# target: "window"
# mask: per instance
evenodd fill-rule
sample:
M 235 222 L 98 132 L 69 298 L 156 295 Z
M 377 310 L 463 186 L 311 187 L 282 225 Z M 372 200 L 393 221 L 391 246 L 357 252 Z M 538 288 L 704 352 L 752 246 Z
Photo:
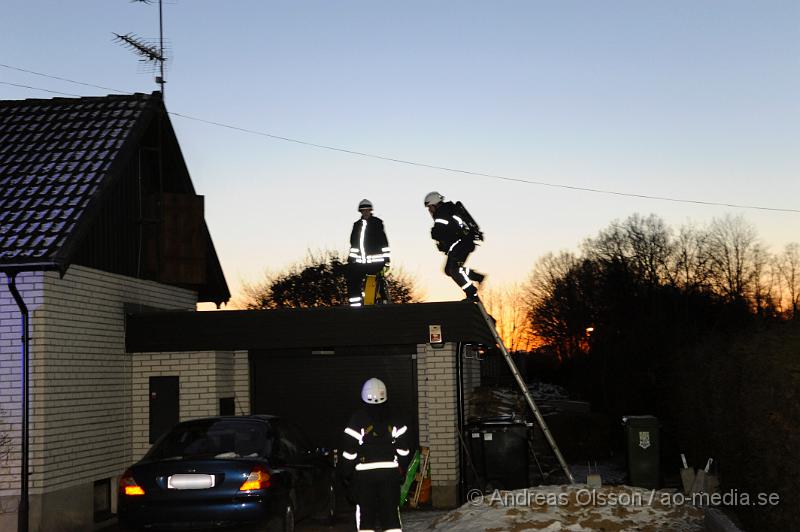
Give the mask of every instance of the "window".
M 297 463 L 303 460 L 311 451 L 306 438 L 298 426 L 284 420 L 276 420 L 275 425 L 277 436 L 276 457 L 284 463 L 288 464 Z
M 235 415 L 235 397 L 227 397 L 225 398 L 219 398 L 219 416 L 231 416 Z
M 180 424 L 174 428 L 148 453 L 147 457 L 155 460 L 188 458 L 203 459 L 224 459 L 262 457 L 270 456 L 271 440 L 268 434 L 266 424 L 257 421 L 239 420 L 204 420 Z

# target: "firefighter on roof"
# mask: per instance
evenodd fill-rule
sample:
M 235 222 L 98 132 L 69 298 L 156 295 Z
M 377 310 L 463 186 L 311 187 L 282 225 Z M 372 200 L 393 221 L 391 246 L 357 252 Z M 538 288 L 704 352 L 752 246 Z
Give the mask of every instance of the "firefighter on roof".
M 431 237 L 437 242 L 437 248 L 447 256 L 444 272 L 455 281 L 458 286 L 464 291 L 468 300 L 478 301 L 477 289 L 473 282 L 481 283 L 484 279 L 485 275 L 464 266 L 468 257 L 475 249 L 475 241 L 483 240 L 483 235 L 478 226 L 461 203 L 445 202 L 443 196 L 435 191 L 425 195 L 424 204 L 435 221 L 431 231 Z
M 350 246 L 346 276 L 349 302 L 350 306 L 358 307 L 363 304 L 362 288 L 366 275 L 376 274 L 383 269 L 388 267 L 390 262 L 390 249 L 382 220 L 372 215 L 373 205 L 368 199 L 362 199 L 358 206 L 361 218 L 354 223 L 350 238 Z
M 353 414 L 346 428 L 342 448 L 342 457 L 338 464 L 339 472 L 344 484 L 348 486 L 356 505 L 356 526 L 359 531 L 376 531 L 378 524 L 384 532 L 402 532 L 398 505 L 403 474 L 411 457 L 408 439 L 408 427 L 394 418 L 387 404 L 387 392 L 385 384 L 377 378 L 371 378 L 363 384 L 361 395 L 364 405 Z

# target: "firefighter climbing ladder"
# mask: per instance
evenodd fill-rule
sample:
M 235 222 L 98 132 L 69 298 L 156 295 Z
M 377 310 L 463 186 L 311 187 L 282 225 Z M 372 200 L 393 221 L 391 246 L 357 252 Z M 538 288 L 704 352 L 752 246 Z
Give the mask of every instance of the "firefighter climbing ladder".
M 480 311 L 482 316 L 493 335 L 496 343 L 500 349 L 506 362 L 510 369 L 513 376 L 521 390 L 539 425 L 561 466 L 568 479 L 571 484 L 575 483 L 572 473 L 551 433 L 528 388 L 521 376 L 511 356 L 507 350 L 495 327 L 494 322 L 480 301 L 476 301 L 477 306 Z

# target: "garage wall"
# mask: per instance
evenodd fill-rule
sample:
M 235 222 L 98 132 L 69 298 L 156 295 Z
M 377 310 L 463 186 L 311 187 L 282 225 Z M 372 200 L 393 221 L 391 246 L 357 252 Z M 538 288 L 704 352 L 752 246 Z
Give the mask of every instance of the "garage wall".
M 242 376 L 236 372 L 246 368 L 247 351 L 202 351 L 171 353 L 166 352 L 152 353 L 132 353 L 132 392 L 131 396 L 132 426 L 130 437 L 133 450 L 133 461 L 140 459 L 150 447 L 149 438 L 149 378 L 155 376 L 177 376 L 179 380 L 179 405 L 181 421 L 195 418 L 219 415 L 219 398 L 236 397 L 236 414 L 248 413 L 245 409 L 249 403 L 246 374 Z
M 248 415 L 251 413 L 251 408 L 252 398 L 250 394 L 250 374 L 249 353 L 246 351 L 235 351 L 234 356 L 233 391 L 236 398 L 236 410 L 237 414 Z
M 456 358 L 457 344 L 447 342 L 441 349 L 435 349 L 429 344 L 421 344 L 417 346 L 417 363 L 419 398 L 420 445 L 430 447 L 430 459 L 432 494 L 432 502 L 435 507 L 455 507 L 458 503 L 459 475 L 459 452 L 457 420 Z
M 430 447 L 431 477 L 433 506 L 447 508 L 457 506 L 459 502 L 459 488 L 460 478 L 457 397 L 457 377 L 456 362 L 458 354 L 458 343 L 447 343 L 441 348 L 434 348 L 429 344 L 421 344 L 417 346 L 417 360 L 420 432 L 420 445 Z M 466 359 L 462 357 L 462 379 L 465 408 L 471 401 L 472 392 L 480 385 L 480 362 L 476 359 Z M 470 413 L 465 409 L 465 420 Z
M 302 428 L 315 447 L 340 448 L 344 436 L 343 431 L 350 417 L 362 404 L 360 397 L 361 386 L 368 378 L 377 377 L 387 384 L 388 402 L 393 411 L 409 425 L 411 442 L 417 442 L 416 346 L 372 346 L 366 349 L 317 350 L 328 354 L 313 354 L 313 350 L 251 351 L 253 412 L 259 414 L 276 414 L 302 424 Z

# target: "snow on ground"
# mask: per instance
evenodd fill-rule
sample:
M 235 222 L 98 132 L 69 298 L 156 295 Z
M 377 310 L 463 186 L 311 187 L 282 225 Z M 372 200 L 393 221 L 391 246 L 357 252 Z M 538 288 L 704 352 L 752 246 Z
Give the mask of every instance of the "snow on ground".
M 549 400 L 547 399 L 565 400 L 569 399 L 569 393 L 564 387 L 554 384 L 536 381 L 528 384 L 528 388 L 535 400 Z
M 479 532 L 514 532 L 526 530 L 587 532 L 601 530 L 614 532 L 619 531 L 641 531 L 654 532 L 669 531 L 684 532 L 704 530 L 704 513 L 702 509 L 689 505 L 675 505 L 671 503 L 674 492 L 670 490 L 650 490 L 626 486 L 606 486 L 592 490 L 587 485 L 538 486 L 524 490 L 501 491 L 485 495 L 480 501 L 480 494 L 472 494 L 473 502 L 464 505 L 435 519 L 426 529 L 440 531 Z

